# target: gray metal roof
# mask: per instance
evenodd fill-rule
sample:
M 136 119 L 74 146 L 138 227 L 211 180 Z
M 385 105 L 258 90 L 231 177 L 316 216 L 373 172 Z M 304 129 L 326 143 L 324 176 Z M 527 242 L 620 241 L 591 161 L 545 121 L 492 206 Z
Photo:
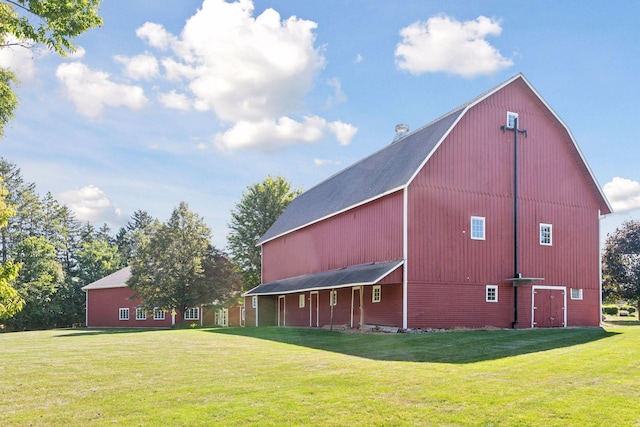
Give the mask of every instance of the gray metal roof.
M 131 272 L 130 267 L 126 267 L 81 288 L 84 291 L 96 289 L 118 288 L 127 287 L 126 281 L 131 277 Z
M 521 73 L 520 73 L 462 105 L 427 125 L 401 138 L 373 154 L 341 171 L 297 197 L 259 240 L 256 244 L 262 244 L 273 239 L 403 188 L 407 186 L 464 113 L 470 108 L 509 84 L 521 79 L 566 129 L 578 153 L 592 180 L 596 193 L 600 198 L 603 214 L 610 213 L 611 208 L 569 129 Z
M 465 108 L 461 107 L 422 128 L 399 139 L 375 153 L 352 165 L 298 196 L 259 240 L 258 245 L 274 238 L 343 211 L 406 186 L 428 156 L 450 129 Z
M 403 260 L 386 262 L 365 264 L 347 267 L 336 270 L 325 271 L 306 275 L 283 279 L 259 285 L 246 293 L 245 296 L 283 294 L 305 291 L 340 288 L 361 285 L 371 285 L 377 283 L 403 264 Z

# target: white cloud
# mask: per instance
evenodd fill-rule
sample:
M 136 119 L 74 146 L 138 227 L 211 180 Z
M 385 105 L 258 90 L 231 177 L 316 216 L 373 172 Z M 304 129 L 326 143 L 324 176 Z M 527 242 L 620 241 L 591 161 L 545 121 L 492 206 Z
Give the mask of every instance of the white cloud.
M 314 158 L 314 164 L 316 167 L 320 167 L 330 165 L 338 165 L 342 164 L 338 161 L 327 159 Z
M 105 72 L 92 70 L 80 62 L 60 64 L 56 72 L 56 76 L 63 86 L 65 94 L 75 105 L 78 112 L 88 117 L 94 118 L 100 116 L 105 105 L 114 107 L 124 106 L 134 110 L 140 109 L 146 105 L 147 100 L 141 87 L 114 83 L 109 80 L 109 74 Z
M 512 61 L 503 57 L 498 50 L 486 41 L 484 37 L 500 35 L 502 29 L 498 21 L 480 15 L 476 20 L 461 22 L 447 16 L 434 16 L 425 22 L 416 22 L 402 29 L 400 33 L 402 40 L 397 46 L 395 53 L 397 67 L 413 74 L 420 74 L 430 72 L 444 72 L 467 77 L 493 73 L 513 65 Z
M 177 93 L 174 89 L 167 93 L 162 93 L 158 95 L 159 100 L 165 107 L 179 110 L 184 111 L 190 110 L 191 106 L 191 102 L 189 98 L 184 94 Z
M 8 46 L 3 47 L 0 51 L 0 67 L 9 69 L 14 72 L 19 81 L 24 82 L 28 82 L 34 79 L 35 73 L 34 56 L 38 56 L 44 54 L 43 50 L 36 47 L 33 43 L 25 42 L 19 42 L 18 39 L 11 35 L 7 35 L 5 42 Z
M 80 59 L 84 57 L 86 53 L 86 50 L 80 46 L 77 46 L 75 52 L 68 54 L 67 57 L 71 59 Z
M 190 93 L 181 99 L 174 93 L 163 97 L 165 105 L 186 107 L 186 99 L 196 111 L 212 111 L 230 128 L 216 136 L 217 145 L 227 150 L 241 148 L 261 148 L 272 149 L 298 143 L 314 142 L 322 138 L 325 130 L 339 135 L 341 144 L 348 143 L 349 133 L 343 131 L 345 127 L 337 125 L 330 129 L 324 119 L 314 116 L 295 119 L 304 113 L 302 99 L 314 88 L 315 79 L 325 65 L 325 58 L 315 44 L 316 23 L 293 16 L 283 20 L 279 13 L 270 8 L 254 18 L 254 6 L 251 0 L 229 2 L 222 0 L 205 0 L 200 10 L 187 21 L 179 37 L 170 34 L 161 25 L 147 22 L 135 33 L 152 46 L 172 53 L 161 60 L 166 79 L 173 81 L 183 81 Z M 334 89 L 334 98 L 347 99 L 338 84 Z
M 340 145 L 345 146 L 349 145 L 352 139 L 355 135 L 358 129 L 354 126 L 350 124 L 339 121 L 335 121 L 327 124 L 328 128 L 331 132 L 335 134 L 337 140 L 339 141 Z
M 361 63 L 364 59 L 364 57 L 360 54 L 358 53 L 356 56 L 355 60 L 354 58 L 354 63 Z
M 76 218 L 82 222 L 99 223 L 117 223 L 122 216 L 121 210 L 113 204 L 101 189 L 93 185 L 88 185 L 76 190 L 72 190 L 61 193 L 58 197 L 61 202 L 65 204 L 76 214 Z
M 125 66 L 125 74 L 132 79 L 139 80 L 143 79 L 148 80 L 156 77 L 159 73 L 159 65 L 157 59 L 150 53 L 146 52 L 143 54 L 132 57 L 128 57 L 120 55 L 117 55 L 113 58 Z
M 166 31 L 162 25 L 149 22 L 147 22 L 136 30 L 136 35 L 140 38 L 144 40 L 152 46 L 162 50 L 166 50 L 176 41 L 176 37 Z
M 334 104 L 347 102 L 347 98 L 344 92 L 342 91 L 341 82 L 339 78 L 332 78 L 327 81 L 327 85 L 333 88 L 333 94 L 329 95 L 329 96 L 325 105 L 327 108 Z
M 603 190 L 611 205 L 615 213 L 624 213 L 640 209 L 640 182 L 634 181 L 619 177 L 614 177 L 611 181 L 604 185 Z
M 318 116 L 306 116 L 303 121 L 299 122 L 288 117 L 282 117 L 275 121 L 265 120 L 259 122 L 247 121 L 239 121 L 231 128 L 215 137 L 216 146 L 223 151 L 230 151 L 238 149 L 257 148 L 268 150 L 274 150 L 302 142 L 308 144 L 318 142 L 324 135 L 326 131 L 334 133 L 341 145 L 347 145 L 358 130 L 351 125 L 337 121 L 329 122 Z

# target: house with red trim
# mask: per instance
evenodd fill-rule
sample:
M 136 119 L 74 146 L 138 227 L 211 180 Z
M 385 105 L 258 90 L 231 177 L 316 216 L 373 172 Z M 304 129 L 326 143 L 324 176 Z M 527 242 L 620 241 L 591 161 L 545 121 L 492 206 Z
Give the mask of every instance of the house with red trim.
M 391 143 L 298 196 L 258 242 L 262 251 L 262 283 L 245 294 L 246 326 L 290 326 L 321 327 L 343 325 L 354 328 L 376 325 L 410 328 L 496 327 L 513 328 L 599 326 L 601 309 L 601 284 L 599 238 L 600 219 L 612 210 L 568 127 L 522 74 L 518 75 L 413 132 L 399 132 Z
M 173 326 L 180 322 L 180 314 L 178 310 L 170 311 L 155 309 L 150 313 L 140 308 L 141 300 L 135 297 L 134 291 L 128 287 L 126 282 L 131 276 L 130 267 L 126 267 L 81 288 L 86 294 L 86 327 L 95 327 L 150 328 L 156 327 L 165 328 Z M 190 308 L 184 315 L 184 319 L 187 324 L 196 324 L 200 326 L 210 326 L 214 324 L 214 312 L 206 306 Z

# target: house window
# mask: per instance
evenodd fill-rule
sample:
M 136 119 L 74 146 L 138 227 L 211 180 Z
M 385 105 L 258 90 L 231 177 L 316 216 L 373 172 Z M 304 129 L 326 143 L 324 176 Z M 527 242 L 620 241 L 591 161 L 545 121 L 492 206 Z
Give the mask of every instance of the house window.
M 144 309 L 140 307 L 137 307 L 136 310 L 136 320 L 146 320 L 146 313 Z
M 300 295 L 299 296 L 299 308 L 304 308 L 305 306 L 305 296 L 306 295 L 302 294 Z
M 252 296 L 252 308 L 257 308 L 257 296 Z
M 154 320 L 165 320 L 165 311 L 157 308 L 154 308 L 153 316 Z
M 184 317 L 185 320 L 199 320 L 199 308 L 195 307 L 197 308 L 190 308 L 186 310 Z
M 547 224 L 541 223 L 540 226 L 540 245 L 551 246 L 552 246 L 552 226 L 551 224 Z
M 129 308 L 120 308 L 119 311 L 119 320 L 129 320 Z
M 333 306 L 337 305 L 337 290 L 334 290 L 330 291 L 330 305 Z
M 486 302 L 498 302 L 498 286 L 496 285 L 487 285 L 486 288 Z
M 470 238 L 476 240 L 485 240 L 485 218 L 483 217 L 471 216 L 471 233 Z
M 381 286 L 379 285 L 375 285 L 372 289 L 372 303 L 376 303 L 381 301 Z
M 510 129 L 514 129 L 516 125 L 516 120 L 518 117 L 518 113 L 511 112 L 507 112 L 507 119 L 506 128 Z
M 572 300 L 582 300 L 583 298 L 583 291 L 580 287 L 580 289 L 575 288 L 571 288 L 570 296 Z

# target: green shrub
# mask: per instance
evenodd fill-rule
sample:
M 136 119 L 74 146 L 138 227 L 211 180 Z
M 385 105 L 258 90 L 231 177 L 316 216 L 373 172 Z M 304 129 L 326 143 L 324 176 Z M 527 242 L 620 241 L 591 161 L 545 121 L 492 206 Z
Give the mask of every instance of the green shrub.
M 609 315 L 617 315 L 618 313 L 618 307 L 614 305 L 610 305 L 604 306 L 603 304 L 602 310 L 604 314 Z

